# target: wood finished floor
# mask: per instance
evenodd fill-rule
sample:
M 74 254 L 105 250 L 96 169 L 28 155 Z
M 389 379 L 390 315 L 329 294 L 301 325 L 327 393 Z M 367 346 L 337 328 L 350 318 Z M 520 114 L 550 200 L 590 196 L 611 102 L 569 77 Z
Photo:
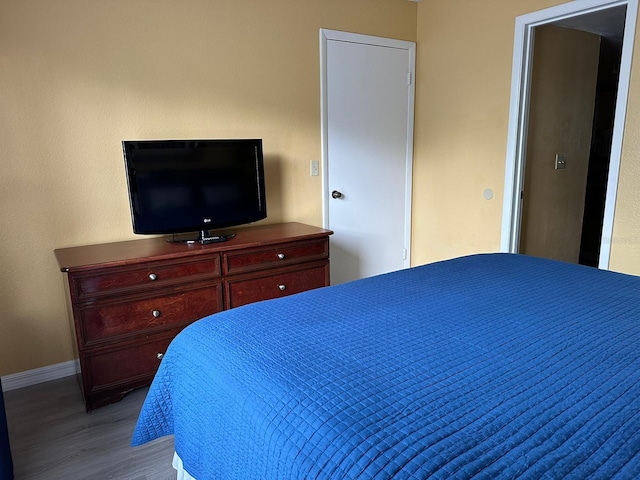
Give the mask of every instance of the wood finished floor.
M 75 376 L 61 379 L 4 393 L 11 448 L 13 456 L 15 480 L 101 479 L 135 480 L 161 480 L 176 479 L 176 472 L 171 466 L 173 451 L 173 437 L 166 437 L 140 447 L 133 448 L 129 446 L 132 432 L 147 389 L 142 389 L 129 393 L 121 402 L 86 413 Z

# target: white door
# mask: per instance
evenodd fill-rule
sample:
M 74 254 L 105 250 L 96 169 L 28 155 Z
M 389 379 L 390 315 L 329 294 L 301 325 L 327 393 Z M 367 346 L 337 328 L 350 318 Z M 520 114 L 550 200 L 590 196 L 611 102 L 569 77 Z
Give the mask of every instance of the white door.
M 333 31 L 321 30 L 323 155 L 323 188 L 324 226 L 334 231 L 331 241 L 331 283 L 335 284 L 409 267 L 414 91 L 415 43 Z

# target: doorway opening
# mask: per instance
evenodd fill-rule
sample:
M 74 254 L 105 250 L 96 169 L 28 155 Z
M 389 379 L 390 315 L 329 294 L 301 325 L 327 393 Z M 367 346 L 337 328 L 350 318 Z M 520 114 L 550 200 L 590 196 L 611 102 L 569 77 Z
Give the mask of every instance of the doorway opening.
M 593 33 L 601 36 L 600 56 L 602 69 L 599 74 L 595 108 L 587 185 L 583 192 L 584 209 L 579 243 L 580 255 L 578 262 L 602 268 L 608 268 L 624 124 L 631 64 L 631 57 L 637 12 L 637 0 L 617 1 L 589 0 L 582 2 L 572 2 L 516 18 L 516 32 L 512 81 L 509 132 L 507 151 L 501 244 L 501 251 L 516 253 L 520 251 L 520 238 L 522 222 L 529 114 L 533 65 L 533 51 L 536 27 L 550 25 Z

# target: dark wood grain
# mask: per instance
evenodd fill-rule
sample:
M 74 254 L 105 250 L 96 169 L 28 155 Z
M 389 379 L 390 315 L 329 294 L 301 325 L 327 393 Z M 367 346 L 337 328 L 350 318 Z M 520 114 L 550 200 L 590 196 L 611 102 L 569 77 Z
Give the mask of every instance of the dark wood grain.
M 224 281 L 230 308 L 268 299 L 279 298 L 328 285 L 327 281 L 329 265 L 327 260 L 313 266 L 305 265 L 297 267 L 261 275 L 247 275 Z
M 331 235 L 332 231 L 300 223 L 294 222 L 247 227 L 234 230 L 237 236 L 225 242 L 202 245 L 197 243 L 185 245 L 167 242 L 166 237 L 157 237 L 110 243 L 64 248 L 54 250 L 55 256 L 62 271 L 77 271 L 91 268 L 97 265 L 124 265 L 132 263 L 138 263 L 140 258 L 170 259 L 187 257 L 215 252 L 227 251 L 280 243 L 287 241 L 300 240 Z
M 67 292 L 81 370 L 81 385 L 87 411 L 120 400 L 127 391 L 149 384 L 159 364 L 157 357 L 180 330 L 198 319 L 223 310 L 253 302 L 285 296 L 329 285 L 329 236 L 331 231 L 297 223 L 248 227 L 238 230 L 236 237 L 226 242 L 206 245 L 168 243 L 162 238 L 149 238 L 131 241 L 57 249 L 55 253 L 61 270 L 67 275 Z
M 192 261 L 152 261 L 133 265 L 129 267 L 104 267 L 74 276 L 74 294 L 77 300 L 81 300 L 99 296 L 114 294 L 121 295 L 127 290 L 157 288 L 163 285 L 184 282 L 200 281 L 220 277 L 220 262 L 219 255 L 214 255 Z
M 154 375 L 169 344 L 178 331 L 174 331 L 172 335 L 151 337 L 145 341 L 108 349 L 96 349 L 86 356 L 86 364 L 92 378 L 91 392 L 97 399 L 101 391 L 107 395 L 120 395 L 120 398 L 129 391 L 133 390 L 132 386 L 137 383 L 142 386 L 148 383 Z
M 155 331 L 178 326 L 182 327 L 209 314 L 222 310 L 222 292 L 221 283 L 219 283 L 172 294 L 163 294 L 158 296 L 129 301 L 98 302 L 78 308 L 78 321 L 76 326 L 79 330 L 79 337 L 83 347 L 115 340 L 122 340 L 126 337 L 141 334 L 147 335 Z
M 277 268 L 292 264 L 319 259 L 328 258 L 328 243 L 325 238 L 315 239 L 316 240 L 294 242 L 272 246 L 265 248 L 253 248 L 247 251 L 235 251 L 223 253 L 223 265 L 225 275 L 238 274 L 246 272 L 271 268 Z

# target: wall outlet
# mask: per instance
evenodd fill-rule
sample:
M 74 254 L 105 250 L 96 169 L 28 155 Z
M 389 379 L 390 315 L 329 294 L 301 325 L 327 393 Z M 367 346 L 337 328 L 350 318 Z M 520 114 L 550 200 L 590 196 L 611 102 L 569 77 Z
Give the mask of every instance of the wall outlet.
M 317 160 L 311 160 L 310 165 L 310 176 L 319 176 L 319 161 Z

